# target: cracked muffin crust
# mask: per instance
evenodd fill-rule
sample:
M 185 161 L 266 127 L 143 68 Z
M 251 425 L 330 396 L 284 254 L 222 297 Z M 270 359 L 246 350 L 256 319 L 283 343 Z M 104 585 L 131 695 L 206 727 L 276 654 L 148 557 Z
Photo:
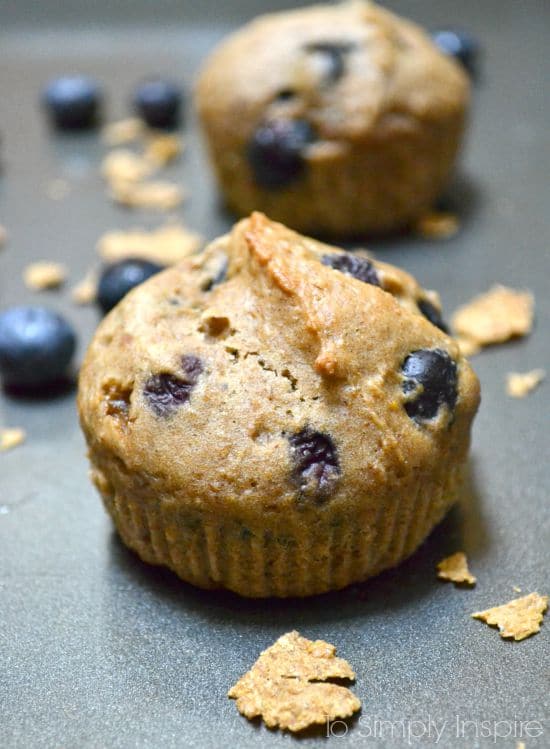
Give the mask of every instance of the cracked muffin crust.
M 468 451 L 470 428 L 479 400 L 478 380 L 454 341 L 432 322 L 442 323 L 437 296 L 423 290 L 411 276 L 395 267 L 303 237 L 257 213 L 237 224 L 231 234 L 213 242 L 205 252 L 157 275 L 130 293 L 102 322 L 89 349 L 80 376 L 79 409 L 91 461 L 93 479 L 124 542 L 148 562 L 168 566 L 184 579 L 201 587 L 225 587 L 247 596 L 303 596 L 327 591 L 369 577 L 409 556 L 455 501 Z M 427 317 L 418 306 L 428 302 L 431 313 Z
M 368 2 L 354 0 L 340 4 L 315 6 L 260 17 L 221 43 L 204 65 L 196 91 L 197 106 L 218 180 L 228 206 L 240 216 L 259 209 L 294 229 L 319 234 L 346 235 L 392 231 L 410 225 L 433 205 L 449 176 L 461 142 L 469 96 L 469 80 L 458 64 L 440 51 L 425 32 L 416 25 Z

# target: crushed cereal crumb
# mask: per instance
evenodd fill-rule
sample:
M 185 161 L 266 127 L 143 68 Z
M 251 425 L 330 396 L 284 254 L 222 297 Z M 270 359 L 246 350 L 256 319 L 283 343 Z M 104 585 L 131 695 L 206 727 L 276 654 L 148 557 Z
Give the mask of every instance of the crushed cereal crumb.
M 162 167 L 167 165 L 179 157 L 183 150 L 183 143 L 180 137 L 170 134 L 155 134 L 149 136 L 147 144 L 145 148 L 144 159 L 156 167 Z
M 104 157 L 101 167 L 101 175 L 112 185 L 119 183 L 133 183 L 138 182 L 151 174 L 152 170 L 152 166 L 144 157 L 137 154 L 130 150 L 121 148 L 113 150 Z
M 172 210 L 181 204 L 186 196 L 179 185 L 165 181 L 159 180 L 132 184 L 132 182 L 116 181 L 111 184 L 111 195 L 115 202 L 134 208 L 143 208 L 164 211 Z
M 79 305 L 87 305 L 91 304 L 95 301 L 97 293 L 97 285 L 98 281 L 96 272 L 90 272 L 77 284 L 71 289 L 71 297 L 74 302 Z
M 459 308 L 454 314 L 451 321 L 452 328 L 460 341 L 464 340 L 470 342 L 472 346 L 480 348 L 487 345 L 504 342 L 512 338 L 526 335 L 532 330 L 534 309 L 534 296 L 528 291 L 519 291 L 500 285 L 495 285 L 485 293 L 476 297 L 467 304 Z
M 506 392 L 510 397 L 519 398 L 524 398 L 535 389 L 545 378 L 546 374 L 545 370 L 539 368 L 523 373 L 508 373 L 506 380 Z
M 274 644 L 263 652 L 253 666 L 228 692 L 228 696 L 237 700 L 237 707 L 240 713 L 249 719 L 261 716 L 268 727 L 285 729 L 296 732 L 315 724 L 323 724 L 328 720 L 347 718 L 360 709 L 360 701 L 348 688 L 326 681 L 332 679 L 355 680 L 355 673 L 345 659 L 335 657 L 336 647 L 321 640 L 311 641 L 300 636 L 296 631 L 281 636 Z
M 163 265 L 172 265 L 193 254 L 198 250 L 202 243 L 202 237 L 180 224 L 169 224 L 152 231 L 147 231 L 139 229 L 128 231 L 109 231 L 100 238 L 97 247 L 98 253 L 104 261 L 110 263 L 129 258 L 136 258 L 148 260 Z
M 463 584 L 471 586 L 475 585 L 476 581 L 476 577 L 470 573 L 466 556 L 463 552 L 459 551 L 442 560 L 437 564 L 438 578 L 446 581 L 450 581 L 458 585 Z
M 424 238 L 431 239 L 446 239 L 455 235 L 459 229 L 459 223 L 457 217 L 451 213 L 443 212 L 430 212 L 421 217 L 416 224 L 415 229 L 417 234 Z
M 67 275 L 67 270 L 64 265 L 53 262 L 44 261 L 42 262 L 36 262 L 29 265 L 25 268 L 23 275 L 25 285 L 30 289 L 35 291 L 58 288 L 65 282 Z
M 473 613 L 471 617 L 485 621 L 488 625 L 499 627 L 501 638 L 512 638 L 518 642 L 540 631 L 540 625 L 548 605 L 548 596 L 541 596 L 536 591 L 521 598 L 512 600 L 503 605 L 483 611 Z
M 127 118 L 122 120 L 108 124 L 103 128 L 101 133 L 102 139 L 106 145 L 113 147 L 130 143 L 140 138 L 145 133 L 145 126 L 142 120 L 138 118 Z
M 24 443 L 26 438 L 26 434 L 24 430 L 20 428 L 0 428 L 0 452 L 8 451 Z

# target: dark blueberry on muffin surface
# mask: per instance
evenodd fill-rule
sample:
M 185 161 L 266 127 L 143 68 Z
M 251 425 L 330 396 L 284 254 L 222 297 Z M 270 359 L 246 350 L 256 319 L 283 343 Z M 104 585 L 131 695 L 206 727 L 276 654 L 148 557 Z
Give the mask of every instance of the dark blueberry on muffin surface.
M 304 149 L 315 140 L 315 134 L 311 125 L 304 120 L 278 119 L 262 123 L 254 133 L 248 145 L 247 154 L 249 162 L 253 172 L 255 182 L 260 186 L 269 189 L 276 189 L 286 187 L 297 179 L 305 169 Z
M 179 406 L 186 404 L 189 400 L 193 389 L 203 369 L 202 361 L 194 355 L 184 355 L 181 360 L 182 376 L 166 373 L 154 374 L 146 381 L 144 389 L 144 396 L 151 410 L 158 416 L 167 417 L 173 414 Z
M 308 44 L 305 48 L 309 54 L 314 54 L 320 57 L 324 64 L 324 82 L 331 84 L 337 83 L 344 75 L 346 71 L 346 57 L 353 47 L 352 43 L 332 41 L 320 41 Z
M 457 59 L 471 76 L 475 76 L 478 67 L 479 49 L 479 44 L 475 37 L 469 33 L 462 30 L 456 30 L 449 29 L 433 32 L 432 37 L 436 45 L 446 54 Z
M 441 312 L 438 308 L 427 299 L 422 299 L 417 302 L 419 309 L 424 317 L 430 321 L 434 325 L 447 334 L 449 333 L 449 329 L 442 317 Z
M 327 497 L 334 488 L 340 474 L 339 462 L 335 445 L 331 437 L 327 434 L 312 430 L 309 426 L 296 433 L 289 436 L 292 461 L 294 465 L 293 474 L 294 481 L 299 485 L 301 493 L 321 499 Z
M 321 260 L 323 264 L 366 283 L 373 285 L 380 286 L 380 281 L 376 270 L 370 260 L 366 258 L 348 253 L 340 253 L 336 254 L 324 254 Z
M 403 406 L 409 416 L 416 421 L 428 420 L 436 416 L 441 406 L 446 405 L 451 412 L 456 404 L 458 379 L 456 363 L 451 359 L 447 352 L 440 349 L 422 349 L 413 352 L 404 360 L 401 370 L 404 378 L 402 387 L 404 394 L 408 397 Z

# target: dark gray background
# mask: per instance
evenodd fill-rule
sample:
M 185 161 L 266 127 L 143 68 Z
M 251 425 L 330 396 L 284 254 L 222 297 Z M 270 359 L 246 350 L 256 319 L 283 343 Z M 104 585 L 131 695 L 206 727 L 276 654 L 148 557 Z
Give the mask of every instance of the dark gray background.
M 548 383 L 523 402 L 509 399 L 504 392 L 505 372 L 543 366 L 549 369 L 547 265 L 550 221 L 547 198 L 549 112 L 545 89 L 549 73 L 547 45 L 550 5 L 542 0 L 405 1 L 388 3 L 431 28 L 456 24 L 475 32 L 484 47 L 483 75 L 475 91 L 471 128 L 462 168 L 449 198 L 463 225 L 459 237 L 442 243 L 406 238 L 369 242 L 380 258 L 403 265 L 426 286 L 439 289 L 448 311 L 496 281 L 535 291 L 538 323 L 531 338 L 483 352 L 473 361 L 482 383 L 483 401 L 474 429 L 471 482 L 462 502 L 407 564 L 359 587 L 305 601 L 253 601 L 192 589 L 168 573 L 147 567 L 119 544 L 90 484 L 72 394 L 48 401 L 0 399 L 0 424 L 25 427 L 28 443 L 0 458 L 0 746 L 4 747 L 242 747 L 291 745 L 295 739 L 246 722 L 225 695 L 228 688 L 276 637 L 292 628 L 334 642 L 357 670 L 356 691 L 364 703 L 362 717 L 335 746 L 407 747 L 407 737 L 370 737 L 368 719 L 435 721 L 443 732 L 438 747 L 493 746 L 492 738 L 457 737 L 455 720 L 498 721 L 504 734 L 516 719 L 543 721 L 546 733 L 538 740 L 525 738 L 527 746 L 549 747 L 549 624 L 536 636 L 522 643 L 503 642 L 496 631 L 468 618 L 470 612 L 515 598 L 512 586 L 548 593 Z M 106 85 L 110 119 L 126 114 L 130 89 L 143 75 L 157 72 L 179 77 L 189 86 L 204 55 L 224 33 L 269 5 L 258 2 L 27 2 L 0 2 L 0 122 L 4 166 L 0 179 L 0 222 L 8 227 L 10 243 L 0 254 L 0 309 L 20 301 L 42 301 L 65 312 L 81 333 L 81 354 L 98 320 L 95 310 L 74 307 L 65 292 L 34 295 L 24 289 L 20 272 L 29 261 L 42 258 L 66 261 L 76 282 L 93 261 L 95 241 L 107 229 L 159 224 L 155 217 L 134 215 L 110 205 L 97 173 L 103 149 L 96 135 L 51 136 L 38 109 L 39 88 L 50 76 L 69 71 L 90 72 Z M 183 162 L 170 171 L 189 186 L 192 196 L 182 214 L 209 239 L 227 229 L 231 219 L 220 212 L 191 114 L 186 128 L 190 146 Z M 480 581 L 472 592 L 436 582 L 433 566 L 443 555 L 464 548 Z M 59 176 L 71 182 L 71 194 L 57 203 L 46 196 L 46 184 Z M 516 747 L 514 735 L 496 741 L 497 746 Z M 411 745 L 436 744 L 433 732 Z M 320 735 L 302 739 L 305 745 L 327 741 Z

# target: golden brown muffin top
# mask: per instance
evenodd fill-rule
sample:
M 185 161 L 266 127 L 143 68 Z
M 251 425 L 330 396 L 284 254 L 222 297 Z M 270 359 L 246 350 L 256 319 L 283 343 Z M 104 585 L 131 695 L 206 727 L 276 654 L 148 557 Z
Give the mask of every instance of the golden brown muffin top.
M 328 501 L 342 506 L 359 495 L 380 493 L 411 471 L 428 471 L 453 450 L 461 457 L 467 449 L 469 428 L 480 397 L 477 379 L 455 342 L 418 312 L 417 302 L 429 299 L 437 312 L 437 303 L 410 276 L 397 268 L 302 237 L 258 213 L 236 225 L 231 234 L 213 242 L 207 250 L 156 276 L 130 293 L 101 323 L 80 372 L 79 405 L 82 423 L 92 451 L 116 460 L 123 470 L 144 476 L 168 502 L 185 501 L 218 512 L 230 512 L 233 504 L 246 516 L 246 507 L 279 513 L 296 500 L 321 511 Z M 433 394 L 425 382 L 410 380 L 410 354 L 421 351 L 436 352 L 454 381 L 439 381 Z M 430 398 L 442 396 L 431 414 Z M 428 411 L 417 408 L 427 397 Z
M 445 119 L 463 111 L 469 97 L 469 80 L 457 63 L 439 50 L 428 35 L 418 26 L 370 2 L 352 0 L 341 4 L 312 6 L 306 8 L 260 16 L 232 35 L 217 48 L 206 63 L 198 84 L 198 106 L 202 113 L 229 119 L 241 128 L 251 127 L 261 117 L 287 116 L 297 118 L 306 114 L 321 137 L 331 141 L 409 127 L 411 118 L 425 121 Z

